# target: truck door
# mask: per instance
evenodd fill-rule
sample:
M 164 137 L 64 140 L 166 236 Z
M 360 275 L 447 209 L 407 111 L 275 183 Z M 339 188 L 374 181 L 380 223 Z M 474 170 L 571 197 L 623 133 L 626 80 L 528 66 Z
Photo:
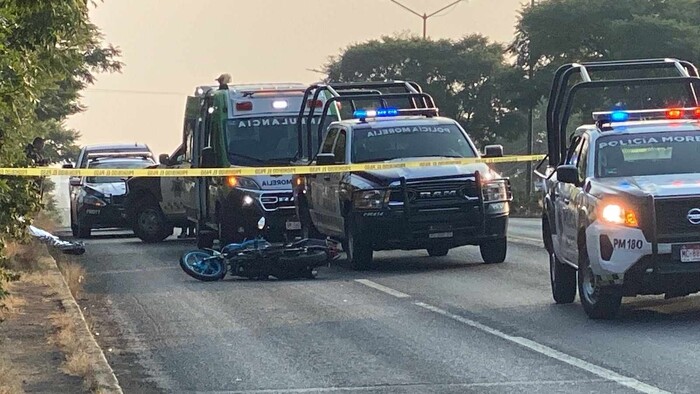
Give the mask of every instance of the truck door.
M 571 264 L 577 265 L 577 246 L 575 240 L 576 225 L 575 210 L 575 202 L 571 199 L 577 186 L 562 182 L 557 182 L 555 193 L 555 214 L 556 218 L 557 234 L 554 241 L 554 246 L 557 256 L 562 260 Z M 581 147 L 582 139 L 579 136 L 572 141 L 564 164 L 577 165 Z M 571 240 L 574 239 L 573 245 Z
M 201 168 L 201 150 L 208 145 L 207 136 L 211 114 L 208 113 L 208 109 L 212 106 L 212 102 L 211 98 L 200 99 L 195 97 L 188 97 L 187 110 L 187 116 L 197 114 L 194 124 L 192 136 L 189 142 L 191 151 L 191 168 Z M 207 218 L 208 208 L 206 196 L 207 190 L 207 178 L 201 177 L 187 177 L 185 181 L 186 187 L 188 191 L 187 202 L 187 215 L 189 220 L 196 223 L 201 223 Z
M 168 220 L 181 222 L 186 216 L 186 209 L 188 194 L 185 175 L 175 177 L 163 177 L 160 182 L 162 199 L 161 208 Z M 176 169 L 189 169 L 191 166 L 191 152 L 187 151 L 187 145 L 183 144 L 170 156 L 169 162 L 160 164 L 159 168 Z
M 566 227 L 565 235 L 568 253 L 568 257 L 574 264 L 578 265 L 578 231 L 582 225 L 580 216 L 581 208 L 585 202 L 585 194 L 582 186 L 586 176 L 587 167 L 588 149 L 589 145 L 587 136 L 582 136 L 579 144 L 580 148 L 575 152 L 576 158 L 576 163 L 570 163 L 577 165 L 579 185 L 569 185 L 569 203 L 566 207 L 567 211 L 566 216 L 570 218 L 571 225 Z
M 311 193 L 310 206 L 310 214 L 313 224 L 322 232 L 328 232 L 333 230 L 333 226 L 331 225 L 333 208 L 334 204 L 332 200 L 333 195 L 330 187 L 331 179 L 330 174 L 309 174 L 307 179 L 309 180 L 309 188 Z M 339 128 L 331 128 L 328 132 L 320 148 L 320 153 L 333 153 L 334 144 L 339 132 Z
M 329 215 L 330 215 L 330 223 L 333 234 L 340 235 L 344 234 L 344 219 L 340 196 L 340 184 L 343 177 L 343 173 L 331 173 L 324 177 L 324 182 L 328 183 L 329 193 L 332 197 Z M 345 129 L 340 129 L 333 149 L 336 164 L 348 164 L 346 153 L 347 139 L 347 133 Z

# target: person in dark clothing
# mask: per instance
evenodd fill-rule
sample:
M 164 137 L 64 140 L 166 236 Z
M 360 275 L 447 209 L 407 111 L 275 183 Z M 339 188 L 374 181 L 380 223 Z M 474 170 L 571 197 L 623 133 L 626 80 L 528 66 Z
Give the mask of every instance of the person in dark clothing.
M 34 165 L 39 166 L 44 166 L 48 165 L 48 161 L 43 155 L 43 151 L 45 143 L 44 139 L 40 137 L 36 137 L 30 145 L 29 143 L 25 149 L 25 153 L 28 159 L 31 160 Z
M 227 90 L 229 89 L 228 84 L 232 82 L 232 78 L 230 74 L 221 74 L 216 80 L 219 84 L 219 90 Z

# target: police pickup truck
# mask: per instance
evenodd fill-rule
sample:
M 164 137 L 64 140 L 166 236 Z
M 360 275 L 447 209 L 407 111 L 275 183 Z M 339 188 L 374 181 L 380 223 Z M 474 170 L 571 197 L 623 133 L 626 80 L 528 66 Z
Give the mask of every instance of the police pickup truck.
M 700 291 L 700 159 L 700 110 L 694 93 L 698 87 L 697 71 L 691 64 L 671 59 L 567 65 L 558 71 L 548 113 L 548 128 L 550 140 L 550 166 L 548 172 L 542 175 L 545 185 L 543 220 L 543 240 L 550 257 L 550 278 L 554 300 L 558 303 L 573 303 L 578 289 L 580 299 L 587 316 L 596 319 L 614 318 L 617 314 L 623 297 L 644 294 L 665 294 L 668 299 Z M 620 107 L 593 113 L 594 123 L 577 128 L 567 143 L 562 138 L 572 106 L 557 91 L 566 92 L 567 77 L 580 72 L 584 77 L 579 86 L 599 88 L 624 87 L 628 93 L 641 86 L 667 92 L 675 90 L 681 97 L 671 101 L 683 103 L 680 107 L 656 109 L 625 110 Z M 679 76 L 599 81 L 589 79 L 590 74 L 597 71 L 639 71 L 653 68 L 677 70 Z M 569 89 L 569 99 L 573 100 L 573 92 Z
M 480 154 L 467 134 L 455 120 L 438 116 L 435 108 L 401 110 L 392 108 L 379 108 L 375 110 L 355 110 L 355 118 L 331 123 L 312 165 L 352 165 L 377 162 L 375 169 L 295 176 L 295 199 L 304 235 L 322 234 L 342 240 L 349 261 L 354 269 L 366 269 L 371 263 L 374 251 L 427 249 L 430 256 L 445 256 L 451 248 L 467 245 L 479 245 L 483 259 L 488 263 L 500 263 L 505 260 L 507 248 L 506 234 L 511 196 L 509 180 L 502 178 L 483 163 L 414 168 L 381 169 L 381 164 L 397 164 L 420 160 L 443 160 L 447 158 L 479 158 Z M 502 146 L 491 146 L 486 150 L 494 156 L 502 156 Z

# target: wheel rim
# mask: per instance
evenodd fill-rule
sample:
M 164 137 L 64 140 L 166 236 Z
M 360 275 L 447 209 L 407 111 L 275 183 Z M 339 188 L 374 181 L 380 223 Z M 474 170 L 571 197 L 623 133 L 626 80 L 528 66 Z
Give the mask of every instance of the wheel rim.
M 220 274 L 223 268 L 223 265 L 220 259 L 216 258 L 211 258 L 212 256 L 208 254 L 200 252 L 187 254 L 184 259 L 185 264 L 193 271 L 204 276 L 216 276 Z
M 598 290 L 595 281 L 595 277 L 590 267 L 586 267 L 582 273 L 583 275 L 581 289 L 581 294 L 586 300 L 590 304 L 596 304 L 598 296 Z
M 139 216 L 139 227 L 149 234 L 156 234 L 160 229 L 160 219 L 158 214 L 153 210 L 147 210 L 142 212 Z

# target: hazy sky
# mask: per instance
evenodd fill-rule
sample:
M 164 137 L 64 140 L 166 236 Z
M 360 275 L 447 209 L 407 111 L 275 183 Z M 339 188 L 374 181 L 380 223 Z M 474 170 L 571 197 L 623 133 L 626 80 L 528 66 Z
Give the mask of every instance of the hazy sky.
M 213 79 L 223 72 L 231 73 L 235 82 L 264 82 L 283 81 L 308 83 L 316 81 L 322 76 L 306 69 L 319 69 L 331 55 L 336 55 L 348 44 L 406 31 L 421 35 L 423 21 L 387 0 L 106 0 L 91 12 L 93 22 L 101 28 L 107 41 L 122 49 L 125 66 L 122 74 L 100 75 L 97 84 L 85 92 L 83 102 L 89 110 L 68 120 L 68 125 L 81 131 L 83 144 L 114 142 L 146 142 L 156 154 L 173 152 L 179 142 L 186 95 L 191 94 L 197 85 L 213 83 Z M 456 7 L 428 20 L 428 35 L 434 38 L 458 38 L 466 34 L 480 33 L 500 42 L 510 41 L 519 9 L 524 0 L 467 0 Z M 430 13 L 448 4 L 452 0 L 401 0 L 416 11 Z M 138 91 L 157 92 L 161 94 L 143 94 Z

